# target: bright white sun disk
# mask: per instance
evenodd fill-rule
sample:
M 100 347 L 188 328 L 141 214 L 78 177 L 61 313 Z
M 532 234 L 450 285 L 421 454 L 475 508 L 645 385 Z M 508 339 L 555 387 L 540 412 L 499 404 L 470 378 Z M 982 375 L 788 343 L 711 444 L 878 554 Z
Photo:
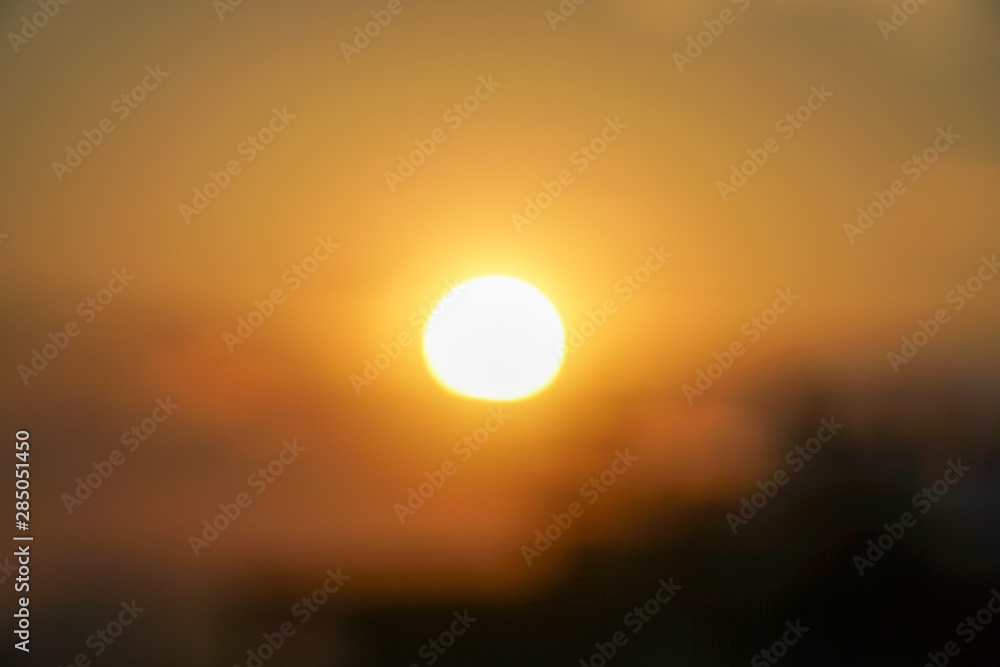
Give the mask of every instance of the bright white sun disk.
M 487 276 L 469 280 L 450 291 L 435 308 L 426 327 L 424 338 L 424 352 L 429 366 L 436 378 L 446 387 L 458 393 L 473 397 L 494 400 L 507 400 L 527 397 L 541 390 L 552 381 L 562 365 L 565 336 L 563 325 L 557 311 L 541 292 L 521 280 L 504 276 Z

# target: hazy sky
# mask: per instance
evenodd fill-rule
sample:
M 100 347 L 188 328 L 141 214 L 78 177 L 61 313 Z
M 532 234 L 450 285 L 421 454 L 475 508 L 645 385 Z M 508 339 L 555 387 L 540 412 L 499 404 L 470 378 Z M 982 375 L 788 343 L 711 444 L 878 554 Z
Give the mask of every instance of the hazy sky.
M 467 3 L 401 0 L 402 10 L 348 62 L 343 48 L 386 2 L 245 2 L 220 18 L 212 3 L 69 2 L 16 51 L 8 36 L 0 62 L 2 135 L 0 174 L 4 393 L 15 417 L 34 422 L 47 443 L 49 529 L 88 554 L 114 548 L 182 562 L 191 555 L 185 538 L 291 437 L 308 447 L 239 532 L 234 529 L 203 560 L 210 571 L 250 546 L 261 560 L 300 562 L 333 550 L 357 568 L 403 576 L 411 568 L 464 562 L 460 572 L 517 568 L 516 549 L 532 525 L 618 446 L 631 445 L 651 462 L 663 454 L 665 437 L 676 457 L 648 467 L 612 505 L 683 479 L 684 493 L 708 493 L 745 469 L 772 435 L 746 405 L 726 400 L 799 375 L 858 385 L 904 385 L 918 378 L 996 376 L 1000 280 L 989 283 L 959 311 L 947 296 L 1000 250 L 998 4 L 982 1 L 929 2 L 885 40 L 877 22 L 891 19 L 892 2 L 587 2 L 552 29 L 553 2 Z M 413 525 L 400 526 L 391 508 L 486 418 L 489 404 L 454 399 L 432 382 L 419 352 L 419 314 L 456 281 L 493 272 L 522 277 L 546 293 L 572 328 L 609 298 L 620 307 L 538 400 L 508 406 L 512 419 Z M 58 497 L 165 395 L 182 407 L 75 516 L 68 517 Z M 681 387 L 737 340 L 748 351 L 702 401 L 688 407 Z M 941 307 L 952 315 L 932 344 L 896 375 L 885 356 Z M 71 320 L 82 330 L 27 387 L 17 369 Z M 359 396 L 349 379 L 402 332 L 416 340 Z M 277 288 L 287 300 L 231 353 L 223 337 Z M 901 188 L 884 215 L 853 240 L 844 228 L 898 179 Z M 775 302 L 778 289 L 800 297 L 767 333 L 753 339 L 743 327 Z M 518 229 L 512 218 L 565 170 L 567 184 L 535 221 Z M 114 129 L 70 172 L 52 166 L 104 120 Z M 92 321 L 80 307 L 123 269 L 135 276 Z M 644 264 L 652 247 L 672 254 L 666 265 L 631 293 L 618 282 Z M 677 56 L 726 10 L 730 23 L 679 72 Z M 717 183 L 762 149 L 768 159 L 724 200 Z M 435 151 L 391 189 L 385 174 L 430 138 Z M 339 244 L 305 281 L 288 275 L 322 243 Z M 4 32 L 18 30 L 35 3 L 8 1 L 0 12 Z M 228 183 L 197 216 L 182 212 L 212 178 Z M 951 130 L 946 151 L 925 171 L 906 164 Z M 807 121 L 781 121 L 812 99 Z M 120 100 L 146 81 L 142 102 Z M 601 154 L 581 152 L 605 132 Z M 494 562 L 496 550 L 508 549 L 515 561 Z M 264 129 L 265 147 L 247 141 Z

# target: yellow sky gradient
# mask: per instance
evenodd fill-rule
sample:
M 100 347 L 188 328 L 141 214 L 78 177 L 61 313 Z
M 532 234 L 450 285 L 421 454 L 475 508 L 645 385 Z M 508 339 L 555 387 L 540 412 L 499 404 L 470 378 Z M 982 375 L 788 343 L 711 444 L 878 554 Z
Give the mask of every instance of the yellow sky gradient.
M 290 437 L 308 445 L 302 464 L 277 481 L 242 531 L 232 530 L 202 560 L 207 571 L 229 569 L 237 553 L 302 568 L 332 552 L 375 577 L 364 586 L 404 587 L 407 572 L 430 572 L 455 585 L 487 585 L 480 572 L 528 576 L 515 552 L 530 530 L 617 447 L 630 446 L 650 463 L 601 510 L 669 493 L 705 497 L 755 471 L 777 427 L 762 420 L 746 397 L 814 378 L 852 390 L 998 375 L 1000 280 L 986 285 L 915 360 L 894 374 L 885 355 L 1000 249 L 997 4 L 971 0 L 928 3 L 886 41 L 876 23 L 891 13 L 889 1 L 716 3 L 589 0 L 553 30 L 545 16 L 558 2 L 458 3 L 402 0 L 403 10 L 348 64 L 339 45 L 386 3 L 245 2 L 220 20 L 211 4 L 69 3 L 23 47 L 0 56 L 2 138 L 0 174 L 4 390 L 13 414 L 32 420 L 50 450 L 49 507 L 64 544 L 90 554 L 112 548 L 166 560 L 190 557 L 186 536 Z M 413 317 L 457 281 L 491 273 L 520 277 L 548 295 L 570 330 L 609 298 L 619 307 L 542 396 L 506 406 L 512 419 L 412 521 L 401 527 L 391 508 L 484 419 L 489 405 L 448 395 L 425 370 Z M 57 497 L 165 394 L 182 403 L 177 416 L 90 503 L 69 519 Z M 735 340 L 748 340 L 740 329 L 788 287 L 801 299 L 692 407 L 681 389 Z M 123 266 L 137 277 L 26 387 L 17 369 Z M 276 288 L 288 299 L 232 354 L 222 337 Z M 415 341 L 359 396 L 349 378 L 403 332 Z M 843 228 L 898 178 L 907 188 L 885 215 L 852 243 Z M 682 73 L 672 56 L 727 7 L 737 18 Z M 107 116 L 116 128 L 60 183 L 51 166 Z M 178 208 L 232 159 L 241 169 L 205 210 L 186 223 Z M 773 136 L 781 147 L 725 202 L 717 183 Z M 438 127 L 448 138 L 392 192 L 384 175 Z M 511 218 L 565 169 L 573 180 L 532 225 L 517 229 Z M 933 143 L 940 127 L 962 135 L 916 182 L 903 173 L 904 164 Z M 813 85 L 834 93 L 791 138 L 782 137 L 775 123 L 807 101 Z M 149 65 L 169 73 L 124 120 L 114 115 L 112 102 L 141 82 Z M 645 262 L 652 246 L 673 255 L 629 300 L 615 286 Z M 340 245 L 297 290 L 281 277 L 314 251 L 319 237 Z M 268 124 L 275 107 L 295 116 L 251 162 L 238 147 Z M 443 115 L 491 75 L 500 85 L 456 128 Z M 600 134 L 608 118 L 628 126 L 584 171 L 573 154 Z M 5 33 L 38 7 L 14 1 L 0 11 Z

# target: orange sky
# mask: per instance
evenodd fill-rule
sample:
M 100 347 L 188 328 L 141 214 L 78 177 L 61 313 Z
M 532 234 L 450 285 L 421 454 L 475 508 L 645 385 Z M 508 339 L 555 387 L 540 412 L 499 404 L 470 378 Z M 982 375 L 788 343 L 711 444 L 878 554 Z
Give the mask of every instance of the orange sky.
M 251 546 L 260 559 L 304 565 L 319 550 L 379 574 L 443 566 L 456 578 L 508 568 L 523 577 L 515 548 L 619 447 L 630 445 L 651 463 L 603 511 L 669 487 L 680 494 L 710 494 L 754 469 L 773 430 L 741 398 L 794 378 L 817 378 L 851 388 L 996 375 L 1000 280 L 989 284 L 959 312 L 946 296 L 1000 249 L 997 6 L 969 0 L 927 4 L 886 41 L 876 24 L 892 12 L 888 2 L 718 2 L 589 1 L 553 29 L 544 13 L 557 2 L 457 3 L 402 0 L 402 11 L 348 63 L 340 46 L 385 3 L 247 2 L 219 19 L 210 2 L 160 6 L 69 3 L 25 44 L 0 56 L 2 137 L 0 178 L 4 391 L 14 416 L 34 423 L 50 451 L 47 508 L 66 545 L 100 554 L 111 545 L 157 558 L 187 559 L 186 536 L 292 436 L 310 448 L 236 528 L 202 559 L 210 571 Z M 391 508 L 485 418 L 489 404 L 455 398 L 437 387 L 424 367 L 414 317 L 457 280 L 498 273 L 521 277 L 545 292 L 572 328 L 609 298 L 620 306 L 543 396 L 509 407 L 510 421 L 410 525 L 400 526 Z M 167 394 L 183 406 L 76 515 L 68 518 L 58 497 Z M 932 344 L 896 375 L 885 355 L 942 306 L 953 315 Z M 694 407 L 680 389 L 735 341 L 747 343 L 746 355 Z M 71 320 L 81 332 L 27 387 L 16 369 Z M 349 378 L 404 332 L 415 341 L 359 396 Z M 906 188 L 882 218 L 851 243 L 843 227 L 899 178 Z M 736 18 L 682 73 L 673 56 L 725 8 Z M 277 289 L 286 300 L 231 354 L 222 337 Z M 779 149 L 725 202 L 717 184 L 771 137 Z M 107 117 L 115 128 L 61 182 L 52 165 Z M 742 330 L 786 288 L 801 298 L 755 343 Z M 123 267 L 136 276 L 91 322 L 77 310 Z M 518 230 L 511 217 L 567 170 L 561 194 L 531 224 Z M 616 285 L 645 262 L 652 246 L 672 255 L 628 300 Z M 961 136 L 915 181 L 905 164 L 933 144 L 941 127 Z M 414 172 L 390 190 L 385 173 L 430 136 L 436 148 Z M 180 208 L 231 162 L 228 185 L 187 223 Z M 777 124 L 822 85 L 833 94 L 790 136 Z M 300 284 L 285 273 L 314 253 L 320 238 L 339 246 Z M 119 99 L 159 66 L 165 75 L 125 117 Z M 16 28 L 35 3 L 13 2 L 0 10 L 5 32 Z M 594 159 L 580 156 L 610 120 L 621 130 Z M 480 88 L 480 100 L 467 119 L 447 112 Z M 243 142 L 270 124 L 274 141 L 259 150 Z M 494 562 L 498 547 L 514 560 Z

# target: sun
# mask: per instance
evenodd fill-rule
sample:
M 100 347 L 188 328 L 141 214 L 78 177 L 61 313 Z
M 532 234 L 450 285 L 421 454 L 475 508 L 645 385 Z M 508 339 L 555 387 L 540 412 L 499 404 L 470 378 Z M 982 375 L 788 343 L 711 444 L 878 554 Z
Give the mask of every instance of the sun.
M 454 392 L 476 398 L 495 400 L 510 400 L 528 397 L 545 388 L 557 375 L 563 360 L 565 333 L 558 312 L 542 293 L 526 282 L 508 276 L 485 276 L 472 279 L 457 286 L 444 296 L 429 318 L 424 335 L 424 352 L 429 368 L 440 383 Z

